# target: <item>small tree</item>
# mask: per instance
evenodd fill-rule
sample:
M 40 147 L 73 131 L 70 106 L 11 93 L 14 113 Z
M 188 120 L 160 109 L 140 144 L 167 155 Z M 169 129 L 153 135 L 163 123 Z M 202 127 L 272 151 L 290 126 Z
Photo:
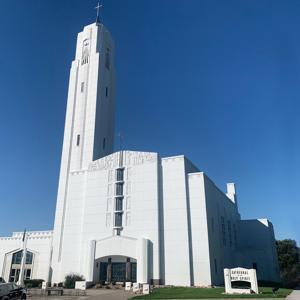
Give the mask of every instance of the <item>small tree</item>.
M 85 280 L 84 276 L 83 276 L 79 274 L 72 273 L 65 275 L 64 287 L 68 289 L 74 289 L 75 287 L 75 282 L 78 281 L 83 281 Z

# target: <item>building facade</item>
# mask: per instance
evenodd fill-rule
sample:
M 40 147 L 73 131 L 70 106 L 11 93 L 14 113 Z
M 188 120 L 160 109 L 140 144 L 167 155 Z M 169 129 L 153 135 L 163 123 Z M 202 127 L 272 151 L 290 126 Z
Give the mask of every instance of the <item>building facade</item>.
M 110 34 L 102 24 L 95 23 L 85 27 L 78 35 L 75 59 L 71 67 L 64 136 L 55 219 L 53 231 L 28 232 L 24 278 L 38 278 L 55 283 L 63 282 L 66 274 L 73 273 L 82 274 L 88 282 L 122 282 L 126 281 L 183 286 L 207 286 L 218 285 L 224 282 L 223 269 L 234 267 L 256 268 L 260 280 L 279 281 L 279 274 L 273 227 L 267 219 L 241 220 L 238 209 L 235 185 L 231 183 L 227 184 L 227 193 L 222 193 L 208 177 L 184 156 L 161 157 L 155 152 L 113 151 L 115 98 L 114 44 Z M 12 237 L 0 238 L 0 275 L 7 281 L 16 281 L 20 270 L 20 258 L 22 254 L 22 233 L 14 233 Z

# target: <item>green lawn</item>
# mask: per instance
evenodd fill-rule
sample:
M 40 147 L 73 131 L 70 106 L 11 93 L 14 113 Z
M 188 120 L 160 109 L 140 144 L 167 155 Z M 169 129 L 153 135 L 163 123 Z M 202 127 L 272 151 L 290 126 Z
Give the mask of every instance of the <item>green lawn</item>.
M 272 289 L 273 288 L 267 287 L 258 288 L 260 293 L 258 295 L 254 294 L 250 295 L 251 294 L 243 295 L 228 295 L 224 294 L 224 288 L 200 288 L 178 287 L 172 287 L 168 288 L 155 288 L 151 294 L 147 295 L 136 296 L 129 299 L 192 299 L 215 298 L 274 298 L 284 298 L 291 293 L 292 289 L 279 289 L 275 296 L 273 296 Z

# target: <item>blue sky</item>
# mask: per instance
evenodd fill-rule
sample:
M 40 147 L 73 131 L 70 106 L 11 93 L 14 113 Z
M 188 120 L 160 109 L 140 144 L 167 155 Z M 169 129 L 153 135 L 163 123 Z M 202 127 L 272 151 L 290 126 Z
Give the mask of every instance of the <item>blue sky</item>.
M 116 43 L 116 64 L 117 80 L 116 103 L 116 132 L 121 131 L 125 138 L 124 143 L 125 149 L 158 152 L 163 156 L 185 154 L 224 191 L 226 182 L 236 182 L 240 212 L 243 218 L 267 217 L 273 222 L 277 239 L 292 238 L 300 242 L 300 201 L 299 197 L 300 161 L 299 157 L 300 149 L 300 1 L 289 1 L 157 0 L 105 0 L 101 16 L 105 25 L 111 32 Z M 90 0 L 2 0 L 0 4 L 0 34 L 2 41 L 0 49 L 0 84 L 1 88 L 0 127 L 1 136 L 0 159 L 0 235 L 8 235 L 14 230 L 36 230 L 51 229 L 53 225 L 63 133 L 69 72 L 70 66 L 75 54 L 76 35 L 86 25 L 94 22 L 96 1 Z

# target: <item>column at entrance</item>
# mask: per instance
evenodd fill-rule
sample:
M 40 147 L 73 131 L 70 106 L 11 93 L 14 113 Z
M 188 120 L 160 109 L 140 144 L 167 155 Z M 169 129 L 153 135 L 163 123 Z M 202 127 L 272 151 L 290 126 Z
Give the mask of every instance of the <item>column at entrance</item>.
M 126 262 L 126 281 L 131 281 L 131 276 L 132 278 L 131 273 L 131 265 L 130 258 L 127 257 Z
M 110 283 L 112 282 L 112 259 L 110 258 L 108 258 L 107 271 L 107 282 Z

